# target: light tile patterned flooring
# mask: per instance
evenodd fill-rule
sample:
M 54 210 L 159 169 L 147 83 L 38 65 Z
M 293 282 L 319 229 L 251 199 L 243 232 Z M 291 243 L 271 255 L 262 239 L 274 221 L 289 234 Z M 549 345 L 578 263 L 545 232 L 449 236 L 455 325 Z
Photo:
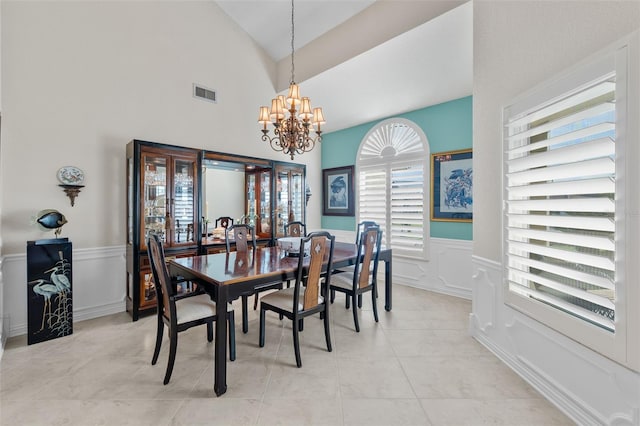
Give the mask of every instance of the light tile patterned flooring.
M 25 336 L 9 339 L 0 366 L 0 424 L 7 425 L 412 425 L 574 425 L 570 420 L 468 334 L 469 301 L 403 286 L 395 286 L 393 312 L 383 311 L 384 298 L 379 299 L 380 323 L 373 322 L 370 298 L 366 297 L 361 315 L 361 332 L 355 334 L 351 312 L 344 309 L 344 297 L 339 294 L 331 312 L 333 352 L 326 352 L 322 322 L 314 318 L 307 319 L 301 337 L 302 369 L 295 368 L 290 321 L 279 321 L 277 315 L 267 312 L 266 347 L 258 348 L 258 322 L 256 313 L 252 311 L 249 334 L 240 332 L 240 310 L 236 309 L 237 323 L 237 361 L 228 364 L 228 392 L 219 398 L 213 394 L 212 343 L 207 343 L 205 327 L 197 327 L 179 335 L 177 359 L 170 384 L 162 386 L 168 351 L 167 333 L 157 366 L 150 364 L 155 336 L 155 315 L 134 322 L 124 313 L 76 323 L 71 336 L 27 346 Z

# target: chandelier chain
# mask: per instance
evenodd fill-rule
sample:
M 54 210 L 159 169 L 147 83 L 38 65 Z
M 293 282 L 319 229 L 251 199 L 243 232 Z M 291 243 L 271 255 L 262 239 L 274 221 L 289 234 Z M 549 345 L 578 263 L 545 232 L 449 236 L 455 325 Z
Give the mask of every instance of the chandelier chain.
M 292 0 L 291 3 L 291 79 L 290 83 L 294 83 L 295 81 L 294 77 L 295 73 L 294 56 L 295 52 L 294 43 L 295 34 L 294 19 L 294 0 Z
M 321 107 L 311 108 L 311 103 L 309 97 L 301 97 L 298 86 L 295 82 L 295 17 L 294 0 L 291 0 L 291 79 L 288 96 L 279 95 L 271 101 L 271 110 L 266 106 L 260 106 L 258 122 L 262 125 L 262 140 L 269 143 L 272 149 L 288 154 L 293 161 L 295 154 L 300 154 L 312 150 L 317 142 L 322 140 L 322 133 L 321 126 L 326 122 Z M 270 122 L 274 128 L 274 136 L 270 138 L 267 126 Z M 310 136 L 311 131 L 315 132 L 316 136 Z

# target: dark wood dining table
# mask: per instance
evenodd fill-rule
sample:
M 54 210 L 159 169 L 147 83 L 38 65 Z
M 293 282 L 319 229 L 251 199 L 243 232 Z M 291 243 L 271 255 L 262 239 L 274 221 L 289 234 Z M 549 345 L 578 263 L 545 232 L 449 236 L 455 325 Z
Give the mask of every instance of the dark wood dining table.
M 283 250 L 275 246 L 257 249 L 254 254 L 244 255 L 237 255 L 236 252 L 204 255 L 172 259 L 168 263 L 172 277 L 179 275 L 202 285 L 215 301 L 218 318 L 225 318 L 228 303 L 263 286 L 271 284 L 278 279 L 283 281 L 295 279 L 295 274 L 298 264 L 298 258 L 287 256 Z M 227 389 L 226 377 L 227 329 L 227 322 L 223 320 L 215 321 L 214 366 L 214 392 L 219 396 L 225 393 Z M 349 243 L 336 242 L 334 247 L 333 268 L 336 269 L 355 264 L 357 259 L 357 245 Z M 385 310 L 390 311 L 392 307 L 392 250 L 382 248 L 380 252 L 380 260 L 385 263 Z

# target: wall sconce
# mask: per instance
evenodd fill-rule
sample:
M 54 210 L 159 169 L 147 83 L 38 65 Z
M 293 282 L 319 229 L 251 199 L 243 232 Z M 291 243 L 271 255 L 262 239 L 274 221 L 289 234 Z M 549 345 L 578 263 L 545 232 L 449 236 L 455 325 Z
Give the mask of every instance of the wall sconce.
M 71 202 L 71 206 L 73 207 L 75 203 L 75 199 L 79 193 L 80 189 L 84 187 L 84 185 L 64 185 L 60 184 L 59 186 L 63 188 L 63 190 L 65 193 L 69 198 Z
M 59 169 L 57 173 L 57 178 L 60 183 L 59 186 L 62 187 L 64 192 L 69 197 L 72 207 L 75 203 L 75 199 L 78 195 L 80 191 L 84 186 L 82 184 L 84 180 L 84 174 L 82 170 L 73 166 L 66 166 Z

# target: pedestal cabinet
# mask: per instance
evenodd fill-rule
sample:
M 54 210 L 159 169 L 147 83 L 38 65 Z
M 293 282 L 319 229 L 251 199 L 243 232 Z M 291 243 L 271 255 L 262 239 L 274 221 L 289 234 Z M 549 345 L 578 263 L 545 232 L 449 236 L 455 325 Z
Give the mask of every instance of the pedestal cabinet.
M 127 146 L 127 290 L 126 305 L 134 320 L 138 319 L 141 312 L 156 307 L 156 293 L 147 252 L 146 240 L 152 232 L 159 235 L 163 242 L 167 258 L 197 255 L 200 223 L 198 219 L 198 183 L 197 178 L 198 150 L 136 140 L 132 140 Z

